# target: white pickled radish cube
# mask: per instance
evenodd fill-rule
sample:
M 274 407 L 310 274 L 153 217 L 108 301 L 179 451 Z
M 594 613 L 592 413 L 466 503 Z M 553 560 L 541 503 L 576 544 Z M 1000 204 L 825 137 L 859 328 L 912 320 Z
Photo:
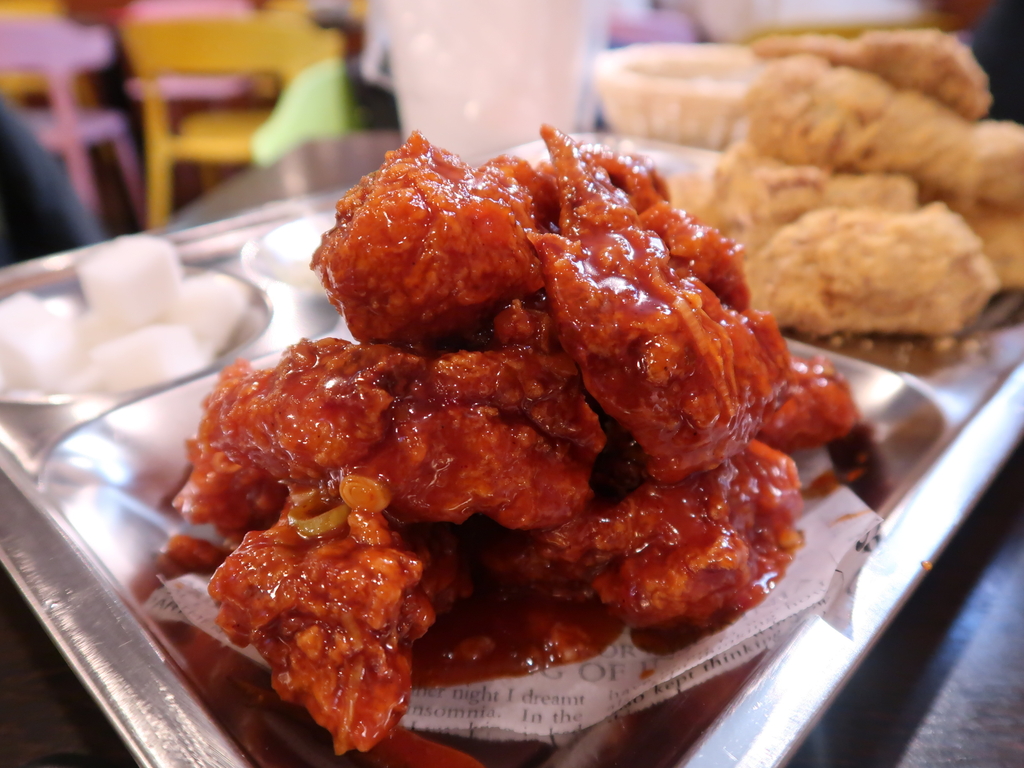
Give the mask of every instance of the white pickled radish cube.
M 114 392 L 148 386 L 179 377 L 203 368 L 211 362 L 211 357 L 202 350 L 188 327 L 182 325 L 156 324 L 150 325 L 126 335 L 100 344 L 90 351 L 91 360 L 99 367 L 103 386 L 106 390 Z
M 135 329 L 126 326 L 96 312 L 91 310 L 82 314 L 77 320 L 79 339 L 83 347 L 87 350 L 99 344 L 127 334 Z
M 124 236 L 93 247 L 84 257 L 78 269 L 82 290 L 91 309 L 114 324 L 133 330 L 155 320 L 168 311 L 178 296 L 182 277 L 182 268 L 174 246 L 164 239 L 148 235 Z
M 169 323 L 186 325 L 191 328 L 197 340 L 215 354 L 223 351 L 247 308 L 250 298 L 245 286 L 237 280 L 223 274 L 208 273 L 184 278 L 178 298 L 165 318 Z
M 7 388 L 11 390 L 39 390 L 47 392 L 61 392 L 65 377 L 82 362 L 74 320 L 53 315 L 38 297 L 26 292 L 20 292 L 0 301 L 0 362 L 5 374 Z
M 103 390 L 102 381 L 102 371 L 96 363 L 89 363 L 83 367 L 73 372 L 66 377 L 64 385 L 61 391 L 68 394 L 78 394 L 99 391 Z

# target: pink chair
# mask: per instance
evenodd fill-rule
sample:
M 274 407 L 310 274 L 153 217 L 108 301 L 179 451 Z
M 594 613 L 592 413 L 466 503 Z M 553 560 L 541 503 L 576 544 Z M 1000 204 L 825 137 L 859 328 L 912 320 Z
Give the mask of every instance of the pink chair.
M 135 0 L 123 8 L 120 19 L 126 22 L 162 21 L 185 18 L 235 18 L 248 16 L 256 11 L 249 0 Z M 192 76 L 169 75 L 158 78 L 158 87 L 165 100 L 172 101 L 196 100 L 201 101 L 227 101 L 248 94 L 251 89 L 251 80 L 244 76 Z M 137 78 L 130 78 L 125 84 L 126 91 L 133 99 L 142 100 L 142 86 Z
M 50 108 L 21 110 L 42 145 L 63 157 L 74 189 L 85 204 L 98 213 L 100 208 L 97 187 L 88 151 L 91 146 L 111 142 L 138 222 L 144 221 L 143 185 L 138 160 L 126 118 L 121 112 L 110 109 L 87 109 L 79 106 L 74 95 L 74 79 L 80 73 L 102 70 L 113 62 L 115 55 L 114 37 L 106 27 L 81 26 L 61 17 L 7 17 L 0 20 L 0 71 L 31 72 L 42 74 L 46 78 Z

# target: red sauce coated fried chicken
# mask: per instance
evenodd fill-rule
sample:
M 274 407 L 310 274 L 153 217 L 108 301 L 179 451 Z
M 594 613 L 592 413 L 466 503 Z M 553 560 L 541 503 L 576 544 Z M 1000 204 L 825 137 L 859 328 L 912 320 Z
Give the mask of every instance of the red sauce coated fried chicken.
M 337 226 L 326 234 L 312 261 L 332 303 L 344 313 L 350 330 L 359 341 L 414 342 L 461 334 L 482 324 L 506 301 L 532 293 L 542 287 L 539 265 L 525 233 L 534 226 L 533 202 L 527 189 L 497 167 L 471 168 L 454 155 L 432 146 L 416 132 L 401 148 L 390 153 L 380 170 L 366 178 L 337 203 Z
M 336 751 L 372 749 L 394 727 L 408 705 L 415 642 L 418 685 L 438 685 L 519 674 L 596 655 L 626 627 L 673 640 L 713 630 L 759 602 L 784 573 L 802 539 L 794 527 L 802 504 L 795 464 L 781 450 L 820 444 L 846 432 L 857 416 L 847 387 L 823 360 L 792 360 L 771 316 L 751 310 L 738 246 L 665 203 L 663 186 L 650 161 L 576 143 L 553 129 L 544 130 L 552 161 L 535 167 L 506 155 L 475 169 L 416 134 L 337 204 L 337 222 L 312 259 L 327 292 L 362 345 L 333 339 L 298 342 L 268 371 L 240 362 L 226 369 L 211 395 L 190 454 L 194 472 L 175 503 L 195 522 L 213 522 L 231 543 L 250 531 L 216 572 L 209 591 L 222 604 L 218 621 L 236 642 L 253 644 L 270 664 L 275 688 L 332 732 Z M 180 544 L 181 559 L 213 562 Z
M 724 236 L 713 228 L 702 225 L 693 217 L 681 210 L 673 208 L 666 202 L 660 202 L 643 211 L 641 215 L 641 223 L 662 238 L 671 256 L 670 264 L 673 268 L 689 272 L 714 292 L 723 305 L 737 311 L 748 310 L 750 302 L 750 291 L 743 272 L 743 249 L 740 244 Z
M 228 458 L 224 452 L 214 447 L 213 443 L 220 439 L 223 422 L 218 419 L 203 418 L 196 438 L 188 441 L 187 450 L 192 469 L 187 483 L 174 500 L 175 507 L 194 524 L 212 523 L 221 535 L 231 538 L 240 537 L 247 531 L 267 528 L 276 521 L 287 497 L 287 487 L 271 474 L 243 460 L 243 464 Z M 239 361 L 222 370 L 219 388 L 231 386 L 251 373 L 252 368 L 246 361 Z M 209 410 L 209 398 L 204 406 Z
M 764 418 L 773 411 L 786 382 L 790 356 L 771 316 L 752 311 L 741 313 L 724 308 L 713 292 L 697 279 L 669 268 L 669 252 L 661 238 L 645 228 L 625 195 L 611 185 L 605 173 L 588 162 L 569 137 L 547 128 L 544 135 L 557 172 L 562 203 L 561 234 L 535 235 L 533 240 L 542 262 L 549 300 L 561 343 L 581 368 L 587 390 L 606 412 L 630 432 L 651 458 L 646 471 L 660 482 L 675 483 L 695 471 L 712 468 L 742 449 L 759 429 Z
M 791 380 L 787 397 L 763 425 L 757 438 L 785 453 L 817 447 L 847 435 L 856 423 L 859 416 L 850 394 L 849 385 L 837 373 L 832 363 L 822 356 L 805 359 L 793 356 L 791 362 Z
M 271 666 L 273 686 L 284 700 L 303 705 L 318 723 L 332 732 L 336 752 L 369 749 L 387 734 L 404 712 L 411 685 L 411 645 L 435 620 L 434 608 L 420 585 L 425 566 L 379 512 L 355 510 L 349 517 L 348 529 L 323 538 L 303 539 L 286 517 L 267 531 L 249 533 L 216 573 L 210 585 L 210 594 L 222 603 L 218 621 L 237 645 L 253 645 Z
M 559 524 L 582 510 L 592 495 L 588 482 L 593 461 L 605 442 L 595 413 L 587 405 L 576 368 L 565 354 L 543 354 L 521 344 L 494 351 L 461 351 L 428 359 L 385 345 L 354 345 L 339 339 L 325 339 L 317 342 L 303 341 L 288 350 L 276 368 L 225 377 L 210 396 L 199 434 L 230 461 L 253 467 L 281 481 L 299 485 L 332 485 L 351 472 L 379 479 L 389 488 L 393 500 L 389 511 L 402 521 L 461 522 L 474 513 L 486 514 L 508 528 L 537 528 Z
M 676 485 L 644 484 L 618 503 L 596 503 L 588 512 L 559 527 L 530 534 L 513 534 L 497 542 L 484 556 L 484 562 L 499 579 L 522 585 L 540 586 L 560 593 L 586 597 L 594 593 L 631 627 L 672 626 L 682 622 L 695 627 L 719 626 L 763 599 L 775 579 L 782 574 L 801 538 L 791 528 L 802 506 L 799 480 L 791 458 L 755 440 L 742 452 L 712 470 L 693 474 Z

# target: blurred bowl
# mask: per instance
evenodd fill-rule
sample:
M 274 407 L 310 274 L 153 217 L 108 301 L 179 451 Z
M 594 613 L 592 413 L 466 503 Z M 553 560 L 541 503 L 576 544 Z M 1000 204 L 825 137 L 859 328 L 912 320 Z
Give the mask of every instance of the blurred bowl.
M 710 149 L 722 149 L 745 134 L 743 100 L 750 83 L 761 68 L 760 61 L 747 46 L 716 44 L 642 44 L 601 53 L 596 66 L 596 85 L 602 101 L 605 118 L 615 133 L 654 139 Z

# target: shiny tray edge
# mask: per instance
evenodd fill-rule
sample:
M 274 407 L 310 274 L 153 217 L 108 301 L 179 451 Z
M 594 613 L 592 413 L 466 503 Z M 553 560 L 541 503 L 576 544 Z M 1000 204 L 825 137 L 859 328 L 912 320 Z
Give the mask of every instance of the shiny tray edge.
M 937 456 L 892 512 L 892 525 L 860 574 L 851 624 L 844 634 L 815 616 L 761 662 L 737 699 L 711 725 L 677 765 L 692 768 L 731 765 L 764 768 L 783 765 L 922 578 L 921 561 L 934 559 L 954 534 L 1013 449 L 1024 430 L 1024 367 L 1022 363 L 1009 375 L 997 392 L 938 449 Z M 4 500 L 4 515 L 0 516 L 0 559 L 52 639 L 144 768 L 181 768 L 197 765 L 225 768 L 253 765 L 219 723 L 212 717 L 172 659 L 137 616 L 137 609 L 120 597 L 115 582 L 9 452 L 0 449 L 0 495 Z
M 50 502 L 41 494 L 10 452 L 0 449 L 0 495 L 3 499 L 3 513 L 0 517 L 0 560 L 39 620 L 81 682 L 106 715 L 142 768 L 193 768 L 198 765 L 214 768 L 236 768 L 250 764 L 234 741 L 213 718 L 176 665 L 140 621 L 135 611 L 120 597 L 111 577 Z
M 784 765 L 901 608 L 927 572 L 923 563 L 938 558 L 1011 454 L 1024 432 L 1024 363 L 1013 370 L 992 397 L 956 432 L 889 516 L 880 543 L 857 576 L 857 594 L 849 626 L 842 633 L 817 616 L 809 618 L 789 639 L 771 652 L 744 687 L 744 693 L 722 712 L 676 765 L 694 768 L 729 765 L 745 768 L 773 768 Z

